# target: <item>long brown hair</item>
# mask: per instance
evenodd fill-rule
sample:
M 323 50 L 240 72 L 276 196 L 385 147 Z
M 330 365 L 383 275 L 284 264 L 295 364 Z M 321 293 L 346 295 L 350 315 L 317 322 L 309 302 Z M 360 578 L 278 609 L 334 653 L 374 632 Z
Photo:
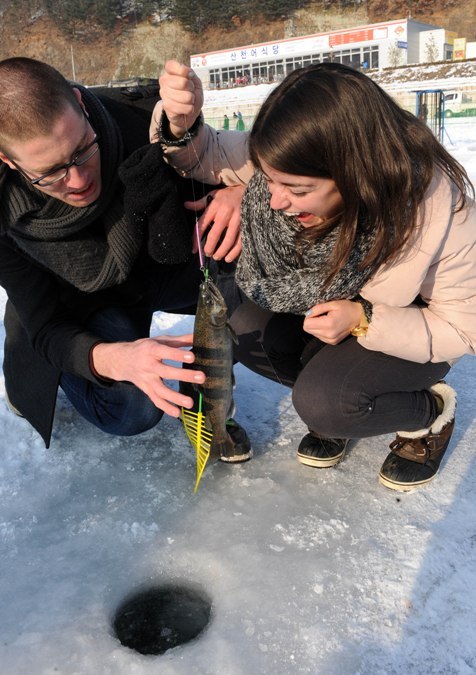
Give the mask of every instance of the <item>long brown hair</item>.
M 377 265 L 396 257 L 419 224 L 419 208 L 437 167 L 455 184 L 458 196 L 454 208 L 461 211 L 466 204 L 467 195 L 474 195 L 474 190 L 464 169 L 441 145 L 427 126 L 413 115 L 399 107 L 382 89 L 367 76 L 341 64 L 325 63 L 310 66 L 293 72 L 270 94 L 262 106 L 251 131 L 249 141 L 250 157 L 258 168 L 262 160 L 278 171 L 303 176 L 330 178 L 335 181 L 344 203 L 343 213 L 323 226 L 304 229 L 300 239 L 308 245 L 334 227 L 337 221 L 341 224 L 341 232 L 329 272 L 328 280 L 345 264 L 351 252 L 357 227 L 371 228 L 375 236 L 375 242 L 361 266 Z

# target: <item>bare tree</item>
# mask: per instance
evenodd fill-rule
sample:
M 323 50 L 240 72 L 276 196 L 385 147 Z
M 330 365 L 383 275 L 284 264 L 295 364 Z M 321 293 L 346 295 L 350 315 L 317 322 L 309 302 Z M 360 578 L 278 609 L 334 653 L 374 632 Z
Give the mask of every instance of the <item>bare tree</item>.
M 430 35 L 426 41 L 424 49 L 425 59 L 428 62 L 434 62 L 439 60 L 439 51 L 434 34 L 430 34 Z
M 390 67 L 396 67 L 400 64 L 402 56 L 402 49 L 398 46 L 398 42 L 396 39 L 389 48 L 388 56 Z

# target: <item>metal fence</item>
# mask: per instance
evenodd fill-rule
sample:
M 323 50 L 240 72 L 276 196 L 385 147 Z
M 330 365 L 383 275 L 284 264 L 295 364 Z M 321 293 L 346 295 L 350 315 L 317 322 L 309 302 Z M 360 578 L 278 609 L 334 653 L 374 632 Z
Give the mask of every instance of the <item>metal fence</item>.
M 445 121 L 451 118 L 459 118 L 472 119 L 476 118 L 476 87 L 463 85 L 458 88 L 449 86 L 442 89 L 420 89 L 386 90 L 400 106 L 424 120 L 440 140 L 444 134 Z M 211 126 L 217 129 L 242 130 L 250 130 L 261 105 L 262 101 L 257 101 L 243 105 L 240 119 L 234 116 L 233 108 L 224 101 L 222 105 L 203 110 L 206 122 Z

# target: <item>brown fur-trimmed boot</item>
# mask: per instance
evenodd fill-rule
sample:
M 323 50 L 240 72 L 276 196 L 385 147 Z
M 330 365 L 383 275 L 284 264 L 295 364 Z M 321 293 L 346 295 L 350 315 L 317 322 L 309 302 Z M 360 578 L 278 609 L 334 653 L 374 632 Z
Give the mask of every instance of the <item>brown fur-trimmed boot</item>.
M 442 459 L 450 441 L 455 421 L 456 399 L 456 393 L 446 382 L 440 382 L 430 388 L 431 392 L 437 400 L 439 415 L 429 428 L 412 432 L 404 431 L 397 432 L 396 439 L 390 444 L 391 452 L 384 461 L 379 476 L 379 481 L 388 488 L 401 491 L 407 491 L 430 482 L 438 471 Z

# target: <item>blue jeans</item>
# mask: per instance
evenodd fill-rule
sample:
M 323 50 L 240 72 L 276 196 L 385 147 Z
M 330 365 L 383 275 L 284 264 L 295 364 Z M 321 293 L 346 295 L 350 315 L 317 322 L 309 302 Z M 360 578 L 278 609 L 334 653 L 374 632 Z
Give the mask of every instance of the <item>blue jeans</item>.
M 201 280 L 199 265 L 194 256 L 192 262 L 185 265 L 157 268 L 157 275 L 151 280 L 148 290 L 150 294 L 144 307 L 129 307 L 109 306 L 94 312 L 86 323 L 85 328 L 107 342 L 132 341 L 149 336 L 153 312 L 159 310 L 187 313 L 194 307 L 198 296 L 198 288 Z M 154 405 L 145 393 L 129 382 L 114 382 L 99 384 L 70 373 L 61 373 L 60 386 L 76 410 L 86 419 L 104 432 L 116 435 L 129 436 L 138 434 L 153 428 L 163 416 L 163 412 Z

